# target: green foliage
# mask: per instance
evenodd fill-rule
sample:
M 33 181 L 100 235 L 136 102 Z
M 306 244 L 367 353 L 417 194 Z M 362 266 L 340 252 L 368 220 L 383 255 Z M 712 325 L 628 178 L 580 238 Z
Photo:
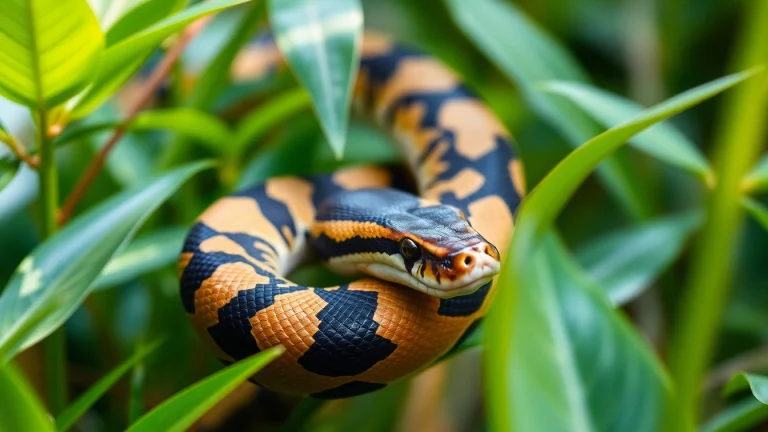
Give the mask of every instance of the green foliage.
M 0 0 L 0 430 L 316 430 L 566 430 L 599 431 L 691 430 L 716 431 L 758 430 L 768 422 L 768 366 L 764 352 L 768 239 L 768 157 L 765 152 L 768 45 L 768 3 L 719 0 L 689 2 L 578 0 L 553 4 L 528 0 L 445 0 L 441 1 L 313 0 Z M 528 175 L 529 193 L 515 217 L 515 235 L 506 255 L 493 309 L 472 335 L 440 359 L 438 369 L 393 383 L 380 391 L 341 401 L 277 398 L 240 384 L 281 353 L 279 347 L 222 369 L 195 335 L 179 304 L 175 264 L 189 226 L 214 199 L 274 176 L 328 172 L 351 164 L 393 164 L 403 160 L 386 134 L 350 115 L 350 92 L 356 78 L 364 15 L 366 27 L 419 48 L 450 64 L 513 132 Z M 195 37 L 139 114 L 128 114 L 127 103 L 178 42 L 182 30 Z M 253 39 L 268 24 L 288 64 L 264 76 L 238 54 L 259 49 Z M 349 280 L 312 262 L 289 275 L 292 280 L 322 287 Z M 59 210 L 79 191 L 83 175 L 99 163 L 106 156 L 69 218 Z M 104 147 L 110 137 L 123 134 L 112 149 Z M 643 106 L 691 88 L 649 109 Z M 726 99 L 699 104 L 726 90 Z M 719 79 L 728 60 L 734 73 Z M 724 388 L 717 384 L 740 370 Z M 226 11 L 206 24 L 200 19 Z M 195 36 L 189 26 L 206 26 Z
M 319 121 L 337 157 L 341 158 L 345 144 L 352 88 L 359 62 L 359 53 L 363 22 L 362 8 L 359 0 L 340 0 L 323 3 L 319 0 L 269 0 L 270 23 L 278 46 L 299 80 L 311 95 Z

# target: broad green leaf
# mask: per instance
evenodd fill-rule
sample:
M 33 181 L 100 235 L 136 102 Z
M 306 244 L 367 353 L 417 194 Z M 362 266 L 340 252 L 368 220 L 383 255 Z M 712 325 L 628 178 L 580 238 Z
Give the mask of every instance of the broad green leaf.
M 269 0 L 268 6 L 271 27 L 278 46 L 301 83 L 311 95 L 319 121 L 337 157 L 341 158 L 345 145 L 352 88 L 357 72 L 363 25 L 363 14 L 360 0 L 338 0 L 331 2 L 316 0 Z
M 101 28 L 106 31 L 110 27 L 123 15 L 129 10 L 145 0 L 88 0 L 88 2 L 101 25 Z
M 699 430 L 702 432 L 737 432 L 755 430 L 754 428 L 768 419 L 768 407 L 755 399 L 748 399 L 739 402 L 727 408 L 705 423 Z
M 112 95 L 113 91 L 123 84 L 136 72 L 147 57 L 164 39 L 200 18 L 213 13 L 245 3 L 251 0 L 213 0 L 197 4 L 181 12 L 164 19 L 150 27 L 123 40 L 105 50 L 102 63 L 91 87 L 74 102 L 74 114 L 76 118 L 83 117 Z
M 144 274 L 172 263 L 177 260 L 187 233 L 187 228 L 176 228 L 162 229 L 137 238 L 123 250 L 115 255 L 105 267 L 99 277 L 94 284 L 93 289 L 98 289 L 122 284 Z
M 185 431 L 198 419 L 220 400 L 240 384 L 285 351 L 281 345 L 267 350 L 236 363 L 200 381 L 176 394 L 149 412 L 128 428 L 130 432 L 145 431 Z
M 711 178 L 712 172 L 706 160 L 694 143 L 689 140 L 671 124 L 662 122 L 639 134 L 631 140 L 629 144 L 659 159 L 693 173 L 705 181 Z M 606 128 L 611 128 L 633 117 L 642 111 L 644 107 L 630 100 L 587 84 L 555 81 L 543 83 L 540 87 L 543 91 L 563 96 L 569 99 Z
M 5 188 L 0 189 L 0 223 L 4 223 L 9 218 L 30 203 L 36 197 L 38 190 L 38 175 L 36 171 L 23 163 L 16 172 L 12 180 L 7 184 Z
M 742 197 L 742 206 L 768 231 L 768 207 L 757 201 L 748 197 Z
M 72 427 L 77 420 L 79 418 L 110 389 L 119 381 L 119 379 L 150 354 L 154 352 L 161 343 L 157 341 L 136 351 L 136 353 L 107 374 L 94 384 L 73 403 L 69 406 L 60 414 L 56 420 L 56 428 L 60 431 L 65 431 Z
M 133 129 L 148 129 L 169 130 L 199 141 L 217 153 L 226 153 L 232 142 L 232 134 L 226 124 L 216 117 L 201 111 L 189 108 L 170 108 L 148 111 L 144 112 L 135 117 L 130 126 Z
M 3 0 L 0 4 L 0 65 L 0 93 L 11 100 L 36 109 L 51 108 L 73 96 L 86 87 L 94 75 L 103 51 L 104 39 L 98 21 L 85 0 Z
M 551 235 L 535 252 L 523 277 L 525 284 L 520 292 L 512 329 L 514 344 L 504 368 L 508 370 L 502 383 L 508 398 L 502 423 L 496 423 L 496 430 L 544 431 L 549 430 L 606 431 L 656 431 L 660 426 L 665 403 L 669 400 L 671 388 L 659 362 L 625 318 L 609 302 L 600 288 L 578 266 L 555 237 Z M 520 286 L 510 279 L 507 271 L 500 281 L 500 287 Z M 488 378 L 491 382 L 500 381 L 501 377 L 490 370 Z M 487 349 L 497 342 L 493 338 L 487 340 Z
M 165 18 L 173 13 L 177 12 L 183 8 L 188 0 L 143 0 L 124 12 L 109 28 L 106 32 L 106 46 L 112 46 L 124 39 L 131 36 Z
M 254 144 L 268 132 L 278 124 L 290 118 L 298 112 L 309 107 L 311 102 L 309 94 L 302 89 L 293 89 L 272 98 L 259 108 L 255 110 L 241 120 L 237 126 L 230 152 L 233 156 L 243 154 L 249 146 Z
M 748 192 L 763 192 L 768 190 L 768 154 L 760 160 L 749 175 L 744 180 L 742 188 Z
M 54 331 L 70 316 L 88 294 L 94 281 L 114 254 L 133 234 L 147 217 L 190 177 L 211 164 L 206 162 L 187 165 L 152 179 L 140 186 L 121 192 L 79 217 L 38 247 L 22 261 L 0 297 L 0 363 L 7 362 L 19 352 Z
M 768 377 L 760 375 L 748 373 L 739 373 L 733 377 L 731 381 L 727 385 L 725 391 L 727 393 L 732 393 L 736 389 L 740 389 L 745 387 L 748 385 L 754 397 L 764 405 L 768 405 Z
M 520 337 L 517 325 L 522 325 L 516 319 L 519 312 L 516 307 L 521 301 L 516 299 L 517 295 L 531 296 L 539 281 L 532 279 L 530 258 L 538 247 L 541 235 L 551 227 L 557 215 L 578 187 L 596 167 L 598 163 L 636 134 L 656 123 L 699 103 L 753 76 L 757 72 L 745 72 L 725 77 L 687 91 L 647 110 L 634 118 L 599 135 L 572 152 L 547 175 L 526 198 L 518 212 L 517 222 L 508 257 L 502 271 L 502 286 L 515 286 L 516 290 L 500 289 L 493 307 L 486 320 L 486 359 L 490 378 L 487 382 L 491 396 L 491 417 L 497 430 L 506 431 L 514 427 L 506 413 L 514 404 L 514 393 L 517 384 L 511 385 L 513 372 L 507 368 L 516 363 L 511 358 L 518 354 L 511 349 L 513 339 Z M 549 396 L 560 397 L 564 395 L 555 394 Z M 528 323 L 524 328 L 531 328 Z
M 34 390 L 19 371 L 12 364 L 0 365 L 0 400 L 2 400 L 2 407 L 0 411 L 0 431 L 38 431 L 42 432 L 55 430 L 53 423 L 48 413 L 37 397 Z
M 656 220 L 596 238 L 578 248 L 575 254 L 578 261 L 596 282 L 605 289 L 608 297 L 613 304 L 618 306 L 629 302 L 642 292 L 646 287 L 680 255 L 683 247 L 693 231 L 700 227 L 703 215 L 698 211 Z
M 572 147 L 578 147 L 599 133 L 601 129 L 592 119 L 561 97 L 537 91 L 536 87 L 541 83 L 553 80 L 587 83 L 588 79 L 586 72 L 568 52 L 520 11 L 513 3 L 496 0 L 444 0 L 457 25 L 475 44 L 509 79 L 515 83 L 537 114 L 558 130 Z M 629 177 L 619 160 L 613 156 L 605 159 L 598 169 L 599 178 L 620 203 L 637 219 L 648 215 L 648 207 L 637 186 Z

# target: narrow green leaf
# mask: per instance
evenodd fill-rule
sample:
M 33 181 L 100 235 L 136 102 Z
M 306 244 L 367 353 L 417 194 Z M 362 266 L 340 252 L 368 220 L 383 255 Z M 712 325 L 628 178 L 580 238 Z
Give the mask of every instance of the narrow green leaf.
M 184 8 L 188 0 L 143 0 L 124 12 L 109 28 L 106 34 L 106 45 L 109 47 L 141 31 L 172 14 Z
M 146 218 L 190 177 L 212 164 L 205 162 L 187 165 L 157 177 L 138 187 L 119 193 L 73 221 L 38 247 L 22 261 L 0 297 L 0 363 L 7 362 L 23 349 L 38 341 L 60 326 L 74 311 L 87 295 L 95 280 L 115 252 L 127 241 Z
M 768 191 L 768 155 L 765 155 L 756 165 L 750 173 L 745 179 L 742 184 L 742 189 L 751 193 Z
M 588 116 L 561 97 L 536 91 L 537 84 L 553 80 L 576 82 L 588 82 L 587 74 L 572 56 L 551 37 L 520 11 L 513 3 L 496 0 L 445 0 L 454 20 L 461 29 L 490 60 L 512 81 L 516 84 L 531 107 L 545 120 L 558 130 L 572 147 L 576 148 L 600 132 L 599 126 Z M 619 160 L 614 157 L 607 157 L 598 169 L 598 175 L 605 186 L 634 218 L 640 219 L 648 217 L 648 207 L 643 196 Z
M 530 258 L 537 249 L 542 234 L 552 227 L 555 218 L 578 187 L 596 167 L 598 163 L 636 134 L 656 123 L 699 103 L 757 74 L 753 71 L 731 75 L 687 91 L 647 110 L 629 121 L 606 131 L 575 150 L 556 166 L 536 187 L 527 197 L 519 210 L 515 232 L 507 259 L 502 271 L 502 286 L 515 286 L 515 290 L 501 288 L 486 322 L 486 338 L 493 343 L 486 344 L 488 369 L 492 378 L 487 381 L 491 395 L 491 415 L 497 430 L 504 431 L 512 429 L 513 424 L 507 413 L 514 403 L 516 385 L 510 387 L 514 368 L 508 371 L 508 365 L 517 364 L 513 359 L 519 349 L 512 350 L 512 340 L 524 337 L 521 328 L 531 328 L 530 324 L 523 325 L 517 318 L 521 312 L 516 306 L 524 300 L 517 300 L 516 296 L 532 296 L 540 282 L 532 278 Z M 519 347 L 520 341 L 515 341 L 514 346 Z M 556 393 L 554 397 L 564 396 Z
M 20 372 L 12 364 L 0 365 L 0 400 L 2 400 L 2 408 L 0 418 L 0 431 L 29 431 L 42 432 L 55 430 L 53 423 L 49 415 L 31 387 Z
M 768 377 L 760 375 L 747 373 L 739 373 L 733 377 L 724 390 L 727 394 L 734 392 L 734 389 L 740 389 L 745 387 L 748 385 L 754 397 L 764 405 L 768 405 Z
M 120 378 L 133 368 L 134 366 L 156 350 L 160 345 L 160 341 L 156 341 L 136 351 L 133 356 L 123 362 L 94 384 L 73 403 L 62 412 L 56 420 L 56 428 L 60 431 L 65 431 L 72 427 L 79 418 L 110 389 L 118 382 Z
M 703 217 L 702 212 L 693 212 L 659 219 L 599 237 L 578 248 L 575 257 L 595 281 L 606 290 L 606 294 L 614 305 L 623 305 L 636 297 L 665 269 L 679 256 L 685 243 L 693 232 L 702 225 Z
M 235 388 L 263 367 L 283 353 L 284 348 L 280 345 L 240 361 L 214 374 L 176 394 L 152 410 L 129 427 L 128 431 L 185 431 L 198 419 L 220 400 Z
M 247 150 L 248 146 L 252 145 L 278 124 L 288 119 L 296 113 L 309 107 L 311 103 L 311 99 L 308 93 L 303 89 L 292 89 L 272 98 L 262 106 L 245 117 L 238 124 L 233 141 L 230 147 L 232 156 L 242 155 Z
M 151 271 L 161 268 L 176 261 L 187 233 L 187 228 L 174 228 L 162 229 L 140 237 L 133 241 L 123 250 L 115 255 L 105 267 L 99 277 L 94 284 L 93 289 L 99 289 L 122 284 Z
M 0 191 L 10 184 L 12 180 L 16 177 L 18 171 L 21 164 L 19 160 L 16 159 L 9 153 L 2 154 L 2 149 L 0 149 Z
M 7 184 L 5 188 L 0 189 L 0 223 L 4 223 L 9 218 L 18 212 L 35 199 L 38 192 L 39 177 L 37 172 L 26 164 L 22 164 L 16 172 L 13 179 Z
M 147 57 L 163 40 L 201 17 L 248 2 L 249 0 L 213 0 L 199 3 L 183 11 L 165 19 L 146 29 L 123 40 L 105 50 L 102 63 L 92 85 L 85 93 L 80 95 L 73 105 L 74 116 L 78 118 L 84 116 L 97 107 L 136 72 Z
M 180 107 L 147 111 L 140 114 L 131 122 L 130 128 L 140 130 L 145 129 L 170 130 L 193 139 L 197 140 L 218 154 L 226 153 L 232 141 L 232 134 L 227 126 L 223 121 L 212 115 L 195 109 Z
M 36 109 L 50 108 L 70 98 L 86 87 L 93 77 L 103 51 L 104 37 L 97 20 L 86 0 L 3 0 L 0 4 L 0 87 L 0 93 L 11 100 Z
M 301 83 L 311 95 L 319 121 L 337 157 L 341 158 L 345 145 L 352 88 L 357 72 L 363 24 L 363 14 L 360 0 L 337 0 L 329 3 L 318 0 L 269 0 L 269 11 L 270 23 L 278 46 Z
M 748 431 L 768 419 L 768 407 L 755 399 L 748 399 L 739 402 L 727 408 L 705 423 L 699 430 L 702 432 L 737 432 Z
M 694 143 L 689 140 L 671 124 L 662 122 L 639 134 L 631 140 L 629 144 L 659 159 L 693 173 L 703 180 L 711 179 L 712 175 L 711 169 L 706 160 Z M 587 84 L 555 81 L 543 83 L 539 86 L 541 90 L 562 96 L 567 98 L 604 126 L 610 128 L 628 120 L 641 112 L 645 108 L 630 100 Z
M 504 288 L 514 286 L 520 290 L 512 329 L 515 348 L 508 351 L 505 364 L 493 362 L 488 372 L 488 382 L 498 383 L 491 395 L 495 402 L 504 401 L 503 410 L 493 417 L 495 430 L 548 431 L 553 430 L 604 431 L 655 431 L 659 429 L 665 404 L 670 398 L 670 386 L 659 362 L 625 318 L 608 301 L 603 292 L 578 266 L 554 236 L 549 236 L 537 250 L 524 274 L 512 280 L 510 272 L 504 272 L 499 285 Z M 487 340 L 486 349 L 490 354 L 499 334 L 493 323 L 488 323 L 493 332 Z M 507 372 L 499 375 L 498 366 Z M 502 391 L 503 399 L 496 400 Z
M 742 197 L 742 206 L 768 231 L 768 207 L 759 202 L 748 197 Z

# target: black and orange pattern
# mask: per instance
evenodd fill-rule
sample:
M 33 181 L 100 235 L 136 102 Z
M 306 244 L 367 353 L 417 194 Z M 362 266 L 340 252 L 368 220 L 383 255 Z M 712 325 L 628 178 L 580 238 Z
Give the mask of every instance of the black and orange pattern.
M 360 167 L 342 170 L 326 176 L 273 178 L 261 185 L 216 201 L 199 219 L 190 232 L 180 258 L 181 294 L 183 305 L 202 337 L 208 340 L 223 360 L 234 361 L 276 345 L 283 345 L 287 352 L 252 378 L 257 384 L 279 392 L 328 398 L 346 397 L 372 391 L 425 367 L 450 349 L 481 320 L 491 300 L 494 283 L 487 283 L 471 295 L 442 299 L 370 277 L 342 286 L 323 288 L 300 286 L 281 276 L 303 259 L 320 202 L 332 195 L 344 191 L 389 187 L 393 182 L 392 173 L 382 168 Z M 391 131 L 416 179 L 420 198 L 454 206 L 466 215 L 474 228 L 499 249 L 487 253 L 504 254 L 513 230 L 513 216 L 523 193 L 523 175 L 508 133 L 488 108 L 463 86 L 457 76 L 436 59 L 393 44 L 379 36 L 365 35 L 359 74 L 354 90 L 353 109 Z M 244 52 L 235 70 L 239 77 L 262 73 L 276 57 L 274 48 L 261 44 Z M 339 236 L 338 225 L 315 228 L 315 235 Z

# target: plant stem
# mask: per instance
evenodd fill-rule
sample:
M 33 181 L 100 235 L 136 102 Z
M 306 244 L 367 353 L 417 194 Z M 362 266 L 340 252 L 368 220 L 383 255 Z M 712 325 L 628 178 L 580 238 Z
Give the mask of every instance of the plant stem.
M 38 147 L 40 156 L 39 165 L 42 212 L 43 217 L 42 232 L 44 240 L 50 237 L 57 231 L 57 221 L 59 188 L 53 141 L 49 135 L 49 121 L 47 109 L 42 107 L 39 111 L 38 138 Z M 67 398 L 65 361 L 66 347 L 65 333 L 63 329 L 59 329 L 45 339 L 46 369 L 50 408 L 53 415 L 57 414 L 65 408 Z
M 766 76 L 763 72 L 730 92 L 724 107 L 723 117 L 715 143 L 714 161 L 718 180 L 708 204 L 707 219 L 693 254 L 691 271 L 681 303 L 682 312 L 674 330 L 670 354 L 670 367 L 678 389 L 676 404 L 670 411 L 667 421 L 670 430 L 681 431 L 693 430 L 698 414 L 703 379 L 712 354 L 724 306 L 727 300 L 734 255 L 743 219 L 740 190 L 742 180 L 757 158 L 766 128 L 764 120 L 767 114 L 768 90 Z M 744 30 L 737 47 L 740 54 L 736 60 L 737 70 L 768 62 L 768 2 L 745 2 L 745 21 Z

